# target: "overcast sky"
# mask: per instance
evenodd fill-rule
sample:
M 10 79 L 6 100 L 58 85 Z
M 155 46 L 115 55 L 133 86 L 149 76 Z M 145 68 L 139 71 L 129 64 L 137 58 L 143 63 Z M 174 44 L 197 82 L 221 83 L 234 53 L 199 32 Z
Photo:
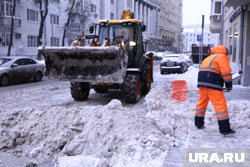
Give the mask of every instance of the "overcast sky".
M 204 13 L 205 17 L 205 23 L 208 24 L 210 24 L 209 23 L 211 0 L 183 0 L 183 25 L 201 24 L 202 22 L 202 16 Z

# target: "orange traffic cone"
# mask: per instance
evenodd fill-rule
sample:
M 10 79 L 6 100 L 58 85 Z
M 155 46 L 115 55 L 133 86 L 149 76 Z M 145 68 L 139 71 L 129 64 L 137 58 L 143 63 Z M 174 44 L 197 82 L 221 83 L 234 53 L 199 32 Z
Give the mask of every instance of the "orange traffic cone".
M 185 80 L 174 80 L 174 82 L 173 80 L 171 84 L 172 90 L 171 96 L 173 100 L 174 99 L 180 102 L 183 102 L 187 100 L 188 96 L 188 89 L 187 84 Z

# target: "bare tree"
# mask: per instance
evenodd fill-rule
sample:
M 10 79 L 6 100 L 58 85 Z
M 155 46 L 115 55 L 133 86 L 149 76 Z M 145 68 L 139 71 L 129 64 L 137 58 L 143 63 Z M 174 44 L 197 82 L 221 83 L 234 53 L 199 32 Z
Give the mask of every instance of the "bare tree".
M 65 41 L 66 33 L 68 30 L 69 25 L 70 21 L 71 18 L 73 14 L 73 10 L 76 2 L 76 0 L 73 0 L 71 5 L 69 9 L 68 10 L 68 15 L 66 23 L 64 29 L 62 40 L 62 46 L 64 46 L 65 45 Z
M 14 19 L 16 7 L 16 0 L 14 0 L 13 9 L 11 15 L 11 20 L 10 35 L 10 42 L 8 46 L 8 49 L 7 56 L 10 56 L 11 50 L 12 45 L 13 47 L 13 38 L 14 24 Z
M 46 20 L 46 18 L 48 14 L 48 8 L 50 3 L 58 3 L 61 1 L 59 0 L 35 0 L 35 3 L 39 5 L 40 15 L 41 21 L 40 19 L 40 24 L 39 29 L 38 36 L 37 40 L 38 46 L 42 45 L 42 38 L 44 29 L 44 25 Z M 41 56 L 38 51 L 37 58 L 37 59 L 41 59 Z
M 62 46 L 66 45 L 65 44 L 65 41 L 66 35 L 69 29 L 71 23 L 71 19 L 78 16 L 80 22 L 82 27 L 85 27 L 85 24 L 90 16 L 90 8 L 89 10 L 90 4 L 85 7 L 84 9 L 78 6 L 83 6 L 79 3 L 82 3 L 78 0 L 73 0 L 69 7 L 66 11 L 68 12 L 67 15 L 67 20 L 65 24 L 64 31 L 62 39 Z

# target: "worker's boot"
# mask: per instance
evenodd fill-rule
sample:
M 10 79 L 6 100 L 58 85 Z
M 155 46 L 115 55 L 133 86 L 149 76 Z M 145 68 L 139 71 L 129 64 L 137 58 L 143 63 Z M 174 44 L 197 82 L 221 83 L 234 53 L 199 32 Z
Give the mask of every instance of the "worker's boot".
M 204 127 L 204 117 L 199 117 L 195 116 L 195 126 L 199 129 L 205 128 Z
M 230 128 L 230 124 L 229 119 L 225 119 L 227 120 L 220 120 L 218 121 L 219 129 L 220 133 L 224 135 L 229 135 L 234 134 L 237 132 L 235 131 Z

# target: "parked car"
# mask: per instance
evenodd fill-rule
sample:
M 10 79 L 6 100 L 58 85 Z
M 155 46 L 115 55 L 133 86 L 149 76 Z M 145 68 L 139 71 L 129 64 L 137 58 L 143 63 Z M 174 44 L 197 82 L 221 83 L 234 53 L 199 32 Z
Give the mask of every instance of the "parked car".
M 20 57 L 14 56 L 12 57 L 0 57 L 0 85 L 2 86 L 6 86 L 13 83 L 17 83 L 25 81 L 33 80 L 34 81 L 41 81 L 43 77 L 44 73 L 45 65 L 36 60 L 28 57 Z
M 167 51 L 163 52 L 157 52 L 155 53 L 154 60 L 158 61 L 156 60 L 162 60 L 164 56 L 168 55 L 169 54 L 173 54 L 173 52 L 171 51 Z
M 184 58 L 187 60 L 188 66 L 192 66 L 193 65 L 193 61 L 192 58 L 191 53 L 186 53 L 185 55 L 184 53 Z
M 167 54 L 169 55 L 165 55 L 161 61 L 160 66 L 160 70 L 161 74 L 168 73 L 175 73 L 173 72 L 183 73 L 187 71 L 188 69 L 188 65 L 187 61 L 184 57 L 184 55 L 180 54 Z
M 163 52 L 156 52 L 154 56 L 154 60 L 157 61 L 158 61 L 162 60 L 163 56 L 165 53 Z

